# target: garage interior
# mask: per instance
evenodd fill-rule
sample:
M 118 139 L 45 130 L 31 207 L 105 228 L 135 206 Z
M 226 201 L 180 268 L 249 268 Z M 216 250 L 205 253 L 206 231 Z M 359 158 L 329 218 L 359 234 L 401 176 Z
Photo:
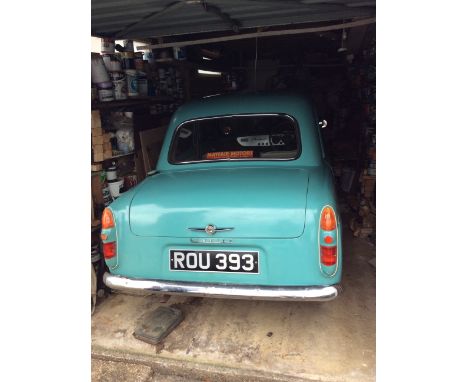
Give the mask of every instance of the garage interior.
M 92 178 L 91 258 L 94 278 L 92 297 L 92 380 L 167 381 L 189 380 L 262 381 L 272 380 L 375 381 L 375 370 L 376 119 L 375 60 L 376 52 L 375 1 L 348 0 L 329 2 L 317 0 L 292 1 L 256 0 L 169 1 L 163 0 L 92 0 L 92 108 L 91 129 Z M 165 131 L 174 112 L 184 102 L 218 94 L 267 91 L 291 91 L 305 93 L 313 99 L 320 119 L 327 121 L 322 133 L 328 162 L 333 167 L 343 223 L 343 294 L 333 301 L 322 303 L 230 300 L 156 295 L 129 295 L 109 290 L 101 280 L 106 267 L 100 245 L 100 217 L 104 208 L 122 193 L 138 184 L 155 168 Z M 151 345 L 135 338 L 133 334 L 138 318 L 159 306 L 173 306 L 183 311 L 185 318 L 159 345 Z M 98 67 L 105 67 L 109 75 L 112 64 L 138 71 L 138 87 L 133 95 L 118 93 L 100 85 Z M 112 75 L 108 79 L 123 80 Z

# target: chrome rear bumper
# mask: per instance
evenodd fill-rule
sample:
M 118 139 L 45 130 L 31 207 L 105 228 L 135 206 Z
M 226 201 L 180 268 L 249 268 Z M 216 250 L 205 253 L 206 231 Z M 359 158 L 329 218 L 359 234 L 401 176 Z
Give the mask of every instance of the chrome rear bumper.
M 104 283 L 110 288 L 125 291 L 147 291 L 156 293 L 171 294 L 178 294 L 205 297 L 261 300 L 281 300 L 286 301 L 290 300 L 301 301 L 327 301 L 336 298 L 342 290 L 339 284 L 324 286 L 280 286 L 282 287 L 230 284 L 199 283 L 175 281 L 169 281 L 145 279 L 135 279 L 104 273 Z

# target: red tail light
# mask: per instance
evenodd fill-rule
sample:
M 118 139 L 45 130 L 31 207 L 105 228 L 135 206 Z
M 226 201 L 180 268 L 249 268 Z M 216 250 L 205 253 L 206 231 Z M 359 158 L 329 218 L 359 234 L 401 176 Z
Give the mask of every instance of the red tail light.
M 336 273 L 338 264 L 338 239 L 337 218 L 334 209 L 329 205 L 325 205 L 322 210 L 320 216 L 319 244 L 320 254 L 320 264 L 326 267 L 331 267 L 329 268 L 325 268 L 321 267 L 321 271 L 328 276 L 332 276 Z
M 337 258 L 337 247 L 335 246 L 330 247 L 320 246 L 320 259 L 322 264 L 326 266 L 332 266 L 336 264 Z
M 104 258 L 106 259 L 110 259 L 116 256 L 116 243 L 114 242 L 110 242 L 108 243 L 103 243 L 103 248 Z

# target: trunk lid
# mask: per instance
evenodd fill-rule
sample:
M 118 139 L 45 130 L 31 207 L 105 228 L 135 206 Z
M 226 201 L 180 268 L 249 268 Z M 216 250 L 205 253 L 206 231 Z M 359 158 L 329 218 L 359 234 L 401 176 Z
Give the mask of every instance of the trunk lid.
M 147 179 L 139 188 L 130 204 L 130 229 L 137 236 L 189 237 L 212 237 L 203 231 L 195 232 L 188 228 L 205 228 L 209 223 L 219 228 L 232 228 L 234 230 L 214 233 L 213 237 L 245 238 L 293 238 L 302 235 L 304 229 L 308 175 L 307 170 L 296 168 L 263 167 L 247 168 L 223 168 L 168 172 L 155 175 Z

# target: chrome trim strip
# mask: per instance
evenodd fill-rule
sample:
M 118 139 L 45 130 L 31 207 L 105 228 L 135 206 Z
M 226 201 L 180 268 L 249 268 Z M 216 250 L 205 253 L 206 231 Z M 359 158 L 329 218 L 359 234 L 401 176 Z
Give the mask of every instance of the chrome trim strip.
M 258 300 L 304 301 L 328 301 L 337 297 L 342 291 L 341 285 L 337 284 L 326 286 L 267 286 L 251 285 L 203 283 L 141 279 L 134 279 L 111 274 L 106 272 L 103 278 L 105 284 L 110 288 L 123 291 L 131 291 L 142 290 L 155 293 L 159 293 L 181 295 L 189 295 L 203 297 L 224 298 Z
M 215 231 L 216 232 L 231 231 L 235 228 L 232 227 L 222 228 L 217 228 L 216 226 Z M 205 232 L 205 229 L 207 228 L 198 228 L 194 227 L 192 228 L 188 228 L 188 230 L 200 232 Z

